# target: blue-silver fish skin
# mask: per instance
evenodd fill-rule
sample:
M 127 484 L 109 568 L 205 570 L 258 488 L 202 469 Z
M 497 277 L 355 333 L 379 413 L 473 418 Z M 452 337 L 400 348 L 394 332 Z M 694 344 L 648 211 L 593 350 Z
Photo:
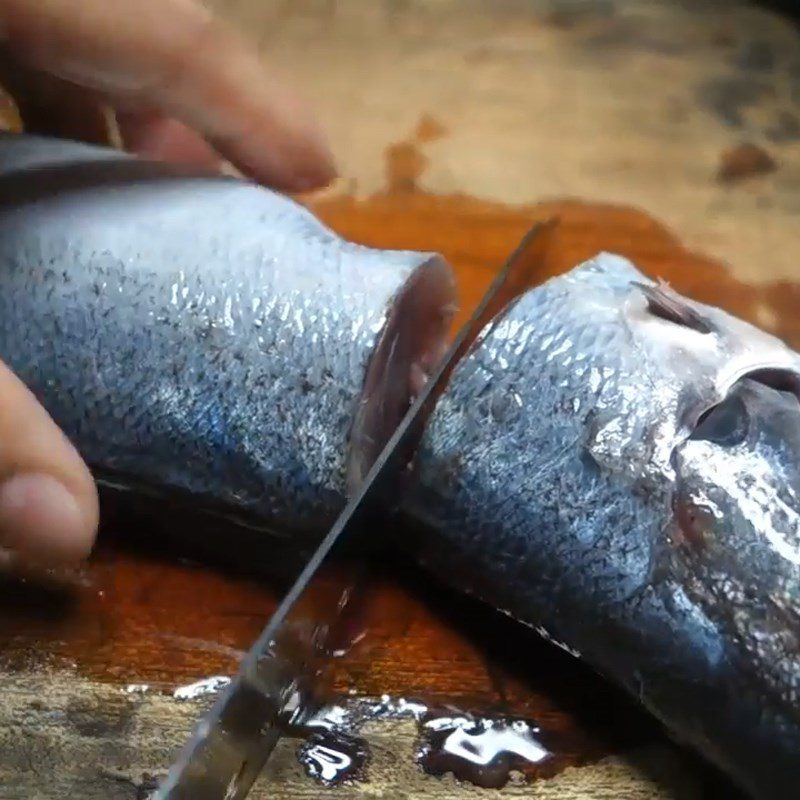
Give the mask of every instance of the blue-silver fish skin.
M 491 327 L 460 367 L 436 409 L 416 459 L 405 510 L 426 533 L 415 546 L 430 570 L 547 635 L 629 690 L 679 737 L 704 753 L 758 797 L 794 797 L 798 779 L 798 499 L 798 356 L 773 338 L 722 312 L 660 291 L 627 261 L 605 255 L 526 294 Z M 25 380 L 104 481 L 185 493 L 277 531 L 320 534 L 368 463 L 441 347 L 452 302 L 452 276 L 439 258 L 428 254 L 378 252 L 344 242 L 290 200 L 238 181 L 182 173 L 97 148 L 26 137 L 0 137 L 0 356 Z
M 777 339 L 718 309 L 696 303 L 652 282 L 623 257 L 604 254 L 526 293 L 497 318 L 456 371 L 427 428 L 416 457 L 416 479 L 410 486 L 406 510 L 425 532 L 416 543 L 421 559 L 431 571 L 537 630 L 624 687 L 680 739 L 706 755 L 758 798 L 796 798 L 800 779 L 800 365 L 800 357 Z
M 103 481 L 120 487 L 183 493 L 278 533 L 318 530 L 337 513 L 409 403 L 415 384 L 444 346 L 455 294 L 452 270 L 436 254 L 372 250 L 344 241 L 293 200 L 240 180 L 141 161 L 109 149 L 44 138 L 6 135 L 0 138 L 0 356 L 31 389 Z

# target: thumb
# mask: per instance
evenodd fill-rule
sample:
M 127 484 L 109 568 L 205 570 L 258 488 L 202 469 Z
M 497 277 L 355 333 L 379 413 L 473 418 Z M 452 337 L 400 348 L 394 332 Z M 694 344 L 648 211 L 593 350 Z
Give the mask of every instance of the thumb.
M 0 547 L 34 560 L 51 563 L 74 561 L 87 556 L 94 542 L 98 523 L 98 497 L 92 477 L 76 450 L 27 388 L 5 365 L 0 364 Z

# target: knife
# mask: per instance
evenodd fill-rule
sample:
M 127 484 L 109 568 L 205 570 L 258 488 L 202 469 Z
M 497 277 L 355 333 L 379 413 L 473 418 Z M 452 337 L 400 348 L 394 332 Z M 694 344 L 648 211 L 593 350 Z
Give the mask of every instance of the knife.
M 499 272 L 466 324 L 460 329 L 421 393 L 417 396 L 362 483 L 322 541 L 240 665 L 239 671 L 201 720 L 155 794 L 153 800 L 243 800 L 266 765 L 277 742 L 290 726 L 300 721 L 313 701 L 315 686 L 321 681 L 342 632 L 336 626 L 344 617 L 354 587 L 352 573 L 341 573 L 331 581 L 322 570 L 369 522 L 379 525 L 387 520 L 386 501 L 393 489 L 397 495 L 395 481 L 409 460 L 429 412 L 445 388 L 453 368 L 505 305 L 529 287 L 531 274 L 541 268 L 556 220 L 533 225 Z

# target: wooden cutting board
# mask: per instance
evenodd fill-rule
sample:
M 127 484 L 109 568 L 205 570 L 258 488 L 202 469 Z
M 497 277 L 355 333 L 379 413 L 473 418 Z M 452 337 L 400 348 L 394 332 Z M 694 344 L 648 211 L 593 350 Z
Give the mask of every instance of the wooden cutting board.
M 305 200 L 341 234 L 370 245 L 440 250 L 459 271 L 464 316 L 532 222 L 558 216 L 561 227 L 538 281 L 604 249 L 622 253 L 697 299 L 721 305 L 799 345 L 800 237 L 800 39 L 790 22 L 741 2 L 694 5 L 677 2 L 411 0 L 376 2 L 218 0 L 215 5 L 255 35 L 274 65 L 304 87 L 331 133 L 343 177 L 328 193 Z M 178 701 L 174 689 L 210 675 L 229 675 L 275 606 L 276 593 L 269 583 L 210 562 L 178 539 L 204 536 L 202 523 L 108 508 L 98 551 L 86 568 L 44 584 L 30 577 L 9 576 L 0 581 L 0 800 L 147 797 L 147 774 L 162 771 L 208 700 Z M 417 730 L 408 722 L 377 723 L 369 733 L 372 756 L 365 780 L 329 791 L 306 776 L 295 758 L 296 743 L 284 742 L 252 797 L 426 800 L 430 798 L 556 798 L 560 800 L 734 797 L 728 784 L 669 740 L 633 703 L 577 662 L 490 611 L 430 584 L 409 566 L 379 565 L 368 608 L 365 645 L 344 671 L 340 688 L 362 695 L 420 696 L 429 701 L 534 720 L 562 744 L 551 769 L 497 791 L 423 774 L 413 761 Z

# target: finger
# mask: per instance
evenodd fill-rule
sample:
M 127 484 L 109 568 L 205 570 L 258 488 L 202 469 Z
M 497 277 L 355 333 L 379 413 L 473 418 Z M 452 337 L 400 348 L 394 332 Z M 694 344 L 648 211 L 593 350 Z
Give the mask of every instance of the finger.
M 97 144 L 110 144 L 107 116 L 103 107 L 103 98 L 96 93 L 39 70 L 22 66 L 18 60 L 0 50 L 0 82 L 14 100 L 27 133 L 55 136 Z
M 18 61 L 0 52 L 0 83 L 13 97 L 26 131 L 30 133 L 55 136 L 96 144 L 121 146 L 128 151 L 150 158 L 198 166 L 215 171 L 222 167 L 222 159 L 201 136 L 178 121 L 166 118 L 156 111 L 137 111 L 122 109 L 110 115 L 107 100 L 97 91 L 81 87 L 45 72 L 22 66 Z
M 98 523 L 98 502 L 96 489 L 89 471 L 72 445 L 22 382 L 4 365 L 0 364 L 0 547 L 39 561 L 55 563 L 81 559 L 89 553 L 94 542 Z
M 143 0 L 123 6 L 103 0 L 0 0 L 0 25 L 16 55 L 77 83 L 107 92 L 111 96 L 130 99 L 155 107 L 201 133 L 221 154 L 245 174 L 281 189 L 306 190 L 327 184 L 335 175 L 332 158 L 321 132 L 304 103 L 269 74 L 253 49 L 193 0 Z
M 116 117 L 122 144 L 126 150 L 148 158 L 198 166 L 212 170 L 219 170 L 222 165 L 222 159 L 204 139 L 185 125 L 173 119 L 168 119 L 157 113 L 139 113 L 117 111 Z

